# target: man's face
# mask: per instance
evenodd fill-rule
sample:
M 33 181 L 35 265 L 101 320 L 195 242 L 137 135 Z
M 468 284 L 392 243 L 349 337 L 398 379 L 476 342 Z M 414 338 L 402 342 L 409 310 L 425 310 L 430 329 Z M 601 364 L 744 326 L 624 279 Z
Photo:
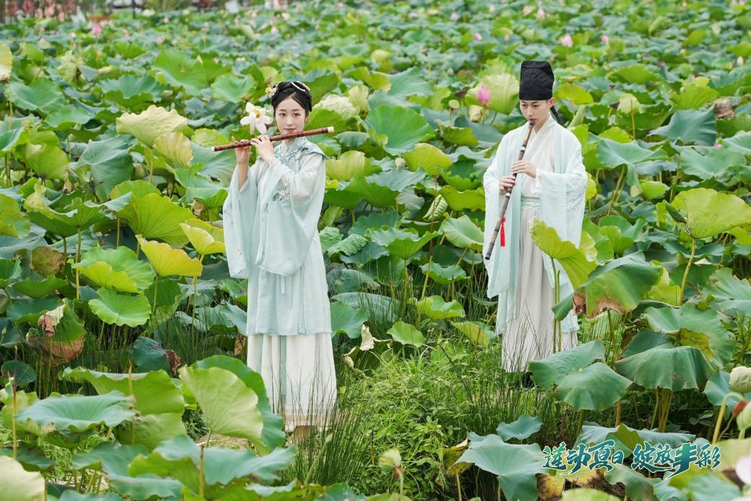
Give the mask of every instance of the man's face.
M 549 115 L 550 109 L 554 104 L 554 98 L 546 100 L 524 100 L 520 101 L 520 108 L 521 112 L 528 121 L 534 124 L 538 122 L 545 121 Z

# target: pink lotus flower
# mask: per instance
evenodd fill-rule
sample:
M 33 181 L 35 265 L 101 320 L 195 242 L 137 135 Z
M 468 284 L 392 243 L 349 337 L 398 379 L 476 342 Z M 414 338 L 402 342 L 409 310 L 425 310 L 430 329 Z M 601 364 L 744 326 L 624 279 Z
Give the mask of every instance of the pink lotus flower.
M 281 15 L 284 20 L 289 20 L 290 16 L 288 12 L 283 12 Z
M 278 33 L 278 28 L 277 30 L 276 26 L 272 26 L 271 29 L 271 33 L 276 34 Z
M 601 41 L 606 44 L 610 43 L 609 42 L 609 36 L 605 34 L 604 33 L 601 37 Z
M 98 37 L 101 33 L 101 27 L 100 25 L 95 23 L 92 29 L 92 34 L 93 36 Z
M 416 18 L 417 17 L 417 13 L 413 11 L 409 13 L 409 18 L 412 19 Z
M 530 14 L 532 11 L 533 9 L 534 8 L 528 5 L 525 5 L 523 9 L 523 15 L 526 16 Z
M 474 35 L 474 39 L 477 41 L 481 41 L 483 39 L 481 34 L 479 33 L 475 33 Z
M 478 101 L 485 106 L 487 106 L 491 97 L 489 89 L 484 85 L 480 85 L 476 96 Z
M 496 9 L 494 5 L 490 5 L 489 7 L 489 11 L 490 13 L 494 13 Z
M 717 141 L 714 145 L 715 148 L 720 148 L 723 146 L 718 142 Z
M 570 34 L 566 34 L 561 38 L 560 43 L 564 46 L 568 47 L 572 47 L 573 45 L 573 40 Z
M 157 45 L 161 45 L 163 42 L 163 38 L 161 36 L 157 36 L 155 40 L 157 44 Z
M 451 21 L 455 21 L 459 19 L 459 16 L 457 12 L 452 12 L 450 19 Z
M 536 14 L 536 18 L 538 19 L 542 19 L 546 17 L 545 11 L 541 8 L 538 8 L 538 10 Z
M 737 476 L 743 483 L 747 485 L 751 485 L 751 454 L 740 458 L 737 463 L 735 468 Z
M 344 7 L 344 3 L 343 2 L 339 2 L 337 5 L 339 9 L 342 9 Z
M 510 34 L 505 34 L 504 37 L 504 41 L 509 41 L 510 39 Z
M 166 15 L 163 19 L 163 23 L 166 24 L 168 24 L 170 22 L 168 17 Z

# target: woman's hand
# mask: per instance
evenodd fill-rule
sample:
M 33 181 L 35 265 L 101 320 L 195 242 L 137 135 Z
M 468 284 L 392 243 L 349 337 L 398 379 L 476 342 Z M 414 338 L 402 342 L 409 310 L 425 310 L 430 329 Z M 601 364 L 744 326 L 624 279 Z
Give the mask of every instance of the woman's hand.
M 501 195 L 505 195 L 515 184 L 515 180 L 514 176 L 511 175 L 502 177 L 499 181 L 499 190 Z
M 519 174 L 525 174 L 533 178 L 536 178 L 537 169 L 530 161 L 526 160 L 521 160 L 513 163 L 511 167 L 511 172 Z
M 261 135 L 251 140 L 251 144 L 256 147 L 257 155 L 267 163 L 270 163 L 274 156 L 274 152 L 272 143 L 267 135 Z
M 245 147 L 235 148 L 236 157 L 237 165 L 241 167 L 245 167 L 245 168 L 249 167 L 250 147 Z M 233 142 L 237 142 L 235 138 L 231 137 Z

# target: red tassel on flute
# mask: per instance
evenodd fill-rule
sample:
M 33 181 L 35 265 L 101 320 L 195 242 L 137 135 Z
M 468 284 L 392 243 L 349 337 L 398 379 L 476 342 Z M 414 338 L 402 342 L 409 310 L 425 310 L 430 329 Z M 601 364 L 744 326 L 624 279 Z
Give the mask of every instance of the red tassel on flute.
M 500 243 L 501 247 L 505 247 L 505 222 L 506 218 L 503 218 L 502 221 L 500 235 Z

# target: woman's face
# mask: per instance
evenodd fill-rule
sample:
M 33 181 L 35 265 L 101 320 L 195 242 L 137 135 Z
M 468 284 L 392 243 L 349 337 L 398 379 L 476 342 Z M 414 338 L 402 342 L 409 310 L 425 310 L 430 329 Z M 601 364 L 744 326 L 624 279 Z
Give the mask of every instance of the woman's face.
M 308 117 L 305 109 L 296 101 L 290 96 L 279 103 L 275 110 L 275 118 L 277 127 L 281 134 L 286 134 L 303 131 Z
M 549 117 L 550 109 L 554 104 L 554 98 L 546 100 L 524 100 L 520 101 L 520 110 L 524 117 L 530 122 L 534 124 L 545 121 Z

